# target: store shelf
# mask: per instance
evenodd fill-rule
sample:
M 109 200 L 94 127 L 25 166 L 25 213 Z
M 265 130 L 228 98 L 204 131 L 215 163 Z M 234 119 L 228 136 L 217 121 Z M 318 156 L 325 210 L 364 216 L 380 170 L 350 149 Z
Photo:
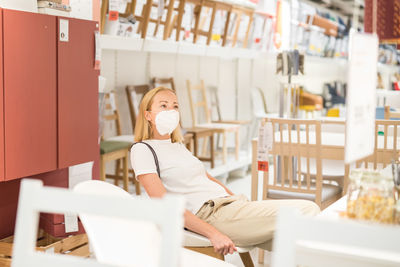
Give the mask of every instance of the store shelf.
M 174 53 L 177 53 L 179 45 L 179 43 L 172 41 L 166 41 L 155 39 L 145 39 L 143 42 L 143 51 L 152 52 Z
M 102 49 L 107 50 L 115 50 L 136 51 L 141 51 L 143 46 L 143 39 L 133 37 L 131 38 L 115 36 L 105 35 L 101 35 L 100 40 L 100 45 Z
M 179 54 L 192 55 L 201 56 L 205 56 L 207 47 L 206 45 L 196 44 L 191 43 L 187 42 L 182 42 L 179 44 L 178 53 Z

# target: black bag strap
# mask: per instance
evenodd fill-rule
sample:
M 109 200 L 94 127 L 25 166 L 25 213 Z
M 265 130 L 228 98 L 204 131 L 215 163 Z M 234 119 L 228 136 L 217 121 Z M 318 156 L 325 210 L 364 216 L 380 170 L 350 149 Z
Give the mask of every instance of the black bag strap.
M 154 149 L 148 144 L 144 142 L 137 142 L 132 144 L 131 148 L 136 144 L 140 143 L 144 144 L 149 148 L 153 155 L 155 163 L 157 169 L 157 173 L 160 178 L 161 179 L 159 163 L 158 158 Z

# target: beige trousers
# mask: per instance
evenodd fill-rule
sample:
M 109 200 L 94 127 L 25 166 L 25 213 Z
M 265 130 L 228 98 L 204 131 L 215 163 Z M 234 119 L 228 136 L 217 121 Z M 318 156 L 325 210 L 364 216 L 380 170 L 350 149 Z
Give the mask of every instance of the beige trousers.
M 196 214 L 201 219 L 212 225 L 222 233 L 226 235 L 234 242 L 236 246 L 244 246 L 258 245 L 263 248 L 268 249 L 274 232 L 277 213 L 280 207 L 287 206 L 294 207 L 300 210 L 301 214 L 314 216 L 320 212 L 318 205 L 311 201 L 305 200 L 274 200 L 250 201 L 243 195 L 232 196 L 214 199 L 206 202 Z

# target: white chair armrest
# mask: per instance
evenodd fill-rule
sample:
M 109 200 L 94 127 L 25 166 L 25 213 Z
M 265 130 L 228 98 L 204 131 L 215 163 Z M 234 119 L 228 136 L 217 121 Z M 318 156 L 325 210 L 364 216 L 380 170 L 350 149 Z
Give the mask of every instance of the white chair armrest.
M 184 241 L 183 246 L 186 247 L 208 247 L 212 246 L 212 245 L 209 239 L 199 234 L 186 230 L 184 230 Z M 250 246 L 248 247 L 237 247 L 237 252 L 240 253 L 244 253 L 249 252 L 252 248 L 253 250 L 254 246 Z
M 203 236 L 193 232 L 186 230 L 184 230 L 184 241 L 183 246 L 186 247 L 207 247 L 212 246 L 212 245 L 209 239 Z

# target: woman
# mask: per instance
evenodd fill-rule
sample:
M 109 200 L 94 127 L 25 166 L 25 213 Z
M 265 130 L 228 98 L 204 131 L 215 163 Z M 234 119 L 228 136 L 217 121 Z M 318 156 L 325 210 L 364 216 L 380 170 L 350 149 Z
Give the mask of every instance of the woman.
M 291 206 L 299 208 L 303 214 L 315 215 L 319 212 L 319 208 L 314 202 L 303 200 L 270 200 L 249 202 L 244 195 L 235 195 L 219 181 L 207 173 L 202 162 L 192 155 L 181 142 L 183 140 L 179 125 L 179 107 L 176 95 L 173 90 L 162 87 L 151 89 L 143 98 L 140 106 L 135 128 L 135 142 L 143 142 L 147 144 L 137 143 L 131 148 L 131 162 L 137 178 L 143 186 L 150 197 L 162 197 L 166 192 L 183 195 L 186 200 L 186 210 L 184 215 L 185 227 L 190 230 L 207 237 L 211 242 L 216 252 L 225 255 L 236 251 L 235 245 L 239 246 L 260 245 L 267 244 L 272 238 L 277 210 L 283 206 Z M 161 178 L 159 176 L 153 153 L 146 144 L 150 145 L 158 158 Z

